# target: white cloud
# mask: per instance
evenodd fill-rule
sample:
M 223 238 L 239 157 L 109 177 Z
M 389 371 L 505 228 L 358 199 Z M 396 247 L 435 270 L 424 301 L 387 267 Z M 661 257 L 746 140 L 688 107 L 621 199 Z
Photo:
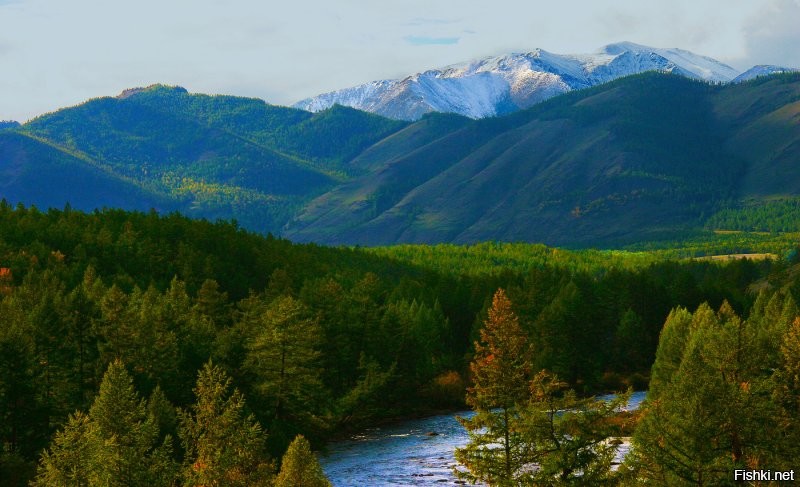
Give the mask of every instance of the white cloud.
M 458 0 L 406 0 L 402 2 L 378 2 L 367 0 L 264 2 L 253 0 L 143 0 L 128 3 L 115 0 L 22 0 L 11 3 L 0 0 L 0 118 L 22 119 L 96 96 L 113 95 L 125 88 L 160 82 L 183 85 L 190 91 L 258 96 L 274 103 L 291 103 L 304 97 L 376 79 L 391 78 L 488 55 L 541 48 L 558 53 L 585 53 L 608 43 L 625 40 L 658 47 L 680 47 L 726 61 L 763 56 L 762 62 L 784 64 L 797 57 L 797 0 L 574 0 L 566 3 L 535 0 L 495 0 L 491 2 L 465 2 Z
M 800 0 L 772 0 L 747 22 L 744 27 L 744 36 L 746 43 L 746 54 L 742 62 L 750 65 L 761 64 L 773 64 L 791 67 L 800 67 Z

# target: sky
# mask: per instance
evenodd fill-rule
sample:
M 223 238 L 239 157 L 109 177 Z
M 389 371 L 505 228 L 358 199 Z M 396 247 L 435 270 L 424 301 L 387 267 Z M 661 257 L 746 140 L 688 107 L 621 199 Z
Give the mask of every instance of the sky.
M 379 79 L 389 79 L 490 55 L 541 49 L 560 54 L 590 53 L 612 42 L 629 41 L 654 47 L 678 47 L 718 59 L 742 71 L 757 63 L 800 67 L 800 0 L 496 0 L 488 1 L 456 0 L 295 0 L 289 1 L 255 0 L 0 0 L 0 120 L 25 121 L 35 116 L 99 96 L 113 96 L 128 88 L 160 83 L 183 86 L 191 92 L 259 97 L 271 103 L 288 105 L 306 97 Z

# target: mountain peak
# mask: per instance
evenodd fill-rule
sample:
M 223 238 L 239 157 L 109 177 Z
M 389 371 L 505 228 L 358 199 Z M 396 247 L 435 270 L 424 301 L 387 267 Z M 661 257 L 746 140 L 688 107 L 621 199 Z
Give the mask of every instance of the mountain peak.
M 767 76 L 775 74 L 786 73 L 800 72 L 800 68 L 795 68 L 772 65 L 755 65 L 732 80 L 733 83 L 738 83 L 751 80 L 763 76 Z
M 610 81 L 617 78 L 647 71 L 663 71 L 711 82 L 728 82 L 737 76 L 738 71 L 716 60 L 679 49 L 653 48 L 627 41 L 607 45 L 590 54 L 566 55 L 552 53 L 540 48 L 524 53 L 512 53 L 479 59 L 413 74 L 400 79 L 377 81 L 312 97 L 296 103 L 293 107 L 311 111 L 318 111 L 339 104 L 402 120 L 415 120 L 430 112 L 448 112 L 475 118 L 496 116 L 527 108 L 535 104 L 568 91 L 585 88 Z
M 188 90 L 180 86 L 174 86 L 162 84 L 152 84 L 145 87 L 136 87 L 123 90 L 116 98 L 119 99 L 125 99 L 143 93 L 158 93 L 167 94 L 171 93 L 178 94 L 187 94 Z
M 0 120 L 0 130 L 15 128 L 20 126 L 20 123 L 16 121 L 10 120 Z

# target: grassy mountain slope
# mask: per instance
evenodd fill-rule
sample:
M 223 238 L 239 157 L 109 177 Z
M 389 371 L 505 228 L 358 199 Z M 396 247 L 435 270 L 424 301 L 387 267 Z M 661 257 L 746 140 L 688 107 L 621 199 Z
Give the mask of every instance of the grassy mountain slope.
M 93 100 L 82 105 L 37 118 L 24 126 L 23 131 L 45 139 L 72 150 L 82 152 L 106 165 L 113 170 L 136 178 L 147 179 L 153 173 L 203 178 L 258 190 L 271 194 L 293 194 L 313 192 L 332 182 L 325 175 L 304 166 L 301 162 L 221 128 L 166 103 L 152 103 L 146 91 L 121 98 L 104 98 Z M 187 95 L 174 88 L 167 99 L 187 97 Z M 160 93 L 167 89 L 155 89 Z
M 746 197 L 758 197 L 774 195 L 800 195 L 800 175 L 797 164 L 800 159 L 800 77 L 796 74 L 782 74 L 769 77 L 764 77 L 723 90 L 715 97 L 715 109 L 721 119 L 725 122 L 730 134 L 726 141 L 726 147 L 730 152 L 739 154 L 750 162 L 743 180 L 742 195 Z
M 289 238 L 339 243 L 383 244 L 397 242 L 470 242 L 493 239 L 580 245 L 623 242 L 645 238 L 658 238 L 698 226 L 704 217 L 737 196 L 749 163 L 725 145 L 731 121 L 720 122 L 715 96 L 725 89 L 673 76 L 645 74 L 558 98 L 531 109 L 507 117 L 474 121 L 377 168 L 372 172 L 313 201 L 289 228 Z
M 288 154 L 324 169 L 341 169 L 341 163 L 353 157 L 365 148 L 408 124 L 353 109 L 336 105 L 330 109 L 315 113 L 279 106 L 270 105 L 259 99 L 219 95 L 188 94 L 184 88 L 156 85 L 143 89 L 128 90 L 121 97 L 134 103 L 159 111 L 174 113 L 207 126 L 233 133 L 284 154 Z

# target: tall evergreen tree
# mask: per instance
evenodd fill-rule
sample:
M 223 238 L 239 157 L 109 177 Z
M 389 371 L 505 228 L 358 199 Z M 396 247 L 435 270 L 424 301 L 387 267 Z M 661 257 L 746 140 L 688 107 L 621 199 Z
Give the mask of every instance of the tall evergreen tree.
M 94 426 L 86 414 L 78 412 L 70 417 L 63 430 L 56 433 L 50 448 L 42 454 L 37 475 L 32 485 L 36 487 L 50 487 L 55 485 L 69 487 L 90 487 L 92 479 L 91 475 L 96 452 L 92 451 L 94 447 L 99 446 L 92 440 L 95 436 Z
M 468 389 L 467 403 L 476 412 L 472 418 L 459 418 L 468 431 L 470 440 L 467 446 L 456 449 L 456 460 L 468 470 L 457 470 L 457 474 L 464 479 L 475 482 L 479 481 L 501 486 L 514 485 L 523 473 L 523 468 L 528 461 L 525 439 L 520 433 L 521 407 L 528 399 L 529 365 L 529 350 L 526 338 L 504 289 L 498 289 L 494 295 L 484 326 L 480 331 L 481 341 L 475 343 L 475 355 L 470 365 L 474 385 Z
M 635 432 L 632 463 L 638 467 L 640 478 L 670 485 L 719 485 L 729 483 L 734 468 L 760 468 L 776 462 L 775 432 L 779 430 L 775 405 L 769 398 L 772 387 L 765 363 L 767 356 L 758 354 L 760 330 L 751 322 L 740 319 L 726 302 L 715 315 L 707 305 L 700 305 L 688 324 L 681 311 L 670 315 L 653 369 L 654 388 L 643 409 L 644 415 Z M 678 342 L 685 343 L 681 352 Z
M 609 401 L 598 400 L 593 397 L 581 399 L 553 374 L 541 370 L 530 383 L 531 392 L 529 401 L 523 411 L 520 429 L 524 439 L 529 467 L 520 477 L 520 485 L 600 485 L 612 482 L 613 476 L 611 465 L 616 453 L 616 446 L 606 440 L 614 433 L 611 419 L 628 401 L 630 394 L 621 394 Z
M 775 469 L 788 469 L 796 467 L 795 460 L 800 457 L 800 317 L 798 317 L 784 335 L 780 349 L 781 363 L 773 377 L 775 385 L 773 396 L 778 408 L 778 423 L 779 429 L 776 434 L 780 458 Z

